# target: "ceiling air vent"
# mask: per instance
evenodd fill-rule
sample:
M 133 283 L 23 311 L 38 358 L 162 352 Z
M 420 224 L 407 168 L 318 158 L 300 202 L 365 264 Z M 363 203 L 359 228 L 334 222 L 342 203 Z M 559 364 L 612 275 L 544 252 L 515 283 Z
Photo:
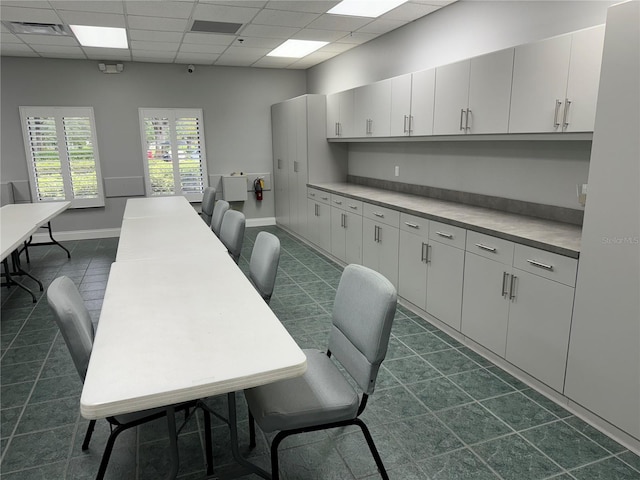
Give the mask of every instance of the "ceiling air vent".
M 72 34 L 66 26 L 59 24 L 31 23 L 32 22 L 6 22 L 2 22 L 13 34 L 29 34 L 46 35 L 67 36 Z
M 236 34 L 242 25 L 241 23 L 237 23 L 221 22 L 212 21 L 194 20 L 193 24 L 191 28 L 191 32 L 209 33 L 226 34 Z

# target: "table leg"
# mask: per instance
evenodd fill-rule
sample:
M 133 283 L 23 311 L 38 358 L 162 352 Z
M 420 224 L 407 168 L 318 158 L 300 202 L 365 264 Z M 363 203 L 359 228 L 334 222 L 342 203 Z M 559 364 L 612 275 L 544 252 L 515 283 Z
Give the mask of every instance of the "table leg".
M 169 480 L 174 480 L 177 475 L 179 467 L 179 455 L 177 441 L 177 435 L 175 413 L 175 409 L 173 406 L 169 406 L 166 413 L 168 429 L 170 457 L 171 461 L 170 470 L 166 478 Z
M 231 392 L 227 394 L 228 400 L 228 411 L 232 453 L 235 461 L 257 475 L 268 480 L 272 478 L 270 473 L 245 459 L 240 453 L 238 442 L 237 419 L 236 407 L 235 392 Z
M 69 260 L 71 258 L 70 251 L 63 245 L 53 238 L 52 233 L 52 229 L 50 223 L 51 222 L 47 222 L 47 226 L 43 225 L 39 228 L 44 228 L 48 230 L 50 241 L 46 242 L 32 243 L 32 236 L 29 240 L 25 246 L 25 251 L 29 247 L 37 246 L 52 245 L 56 245 L 63 249 L 66 253 Z

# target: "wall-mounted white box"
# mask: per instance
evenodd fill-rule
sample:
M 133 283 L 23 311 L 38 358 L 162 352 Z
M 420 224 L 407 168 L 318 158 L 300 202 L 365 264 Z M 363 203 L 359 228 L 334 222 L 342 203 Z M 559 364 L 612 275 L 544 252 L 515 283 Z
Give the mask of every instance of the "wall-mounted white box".
M 240 201 L 246 201 L 248 198 L 248 192 L 247 177 L 244 175 L 222 175 L 222 188 L 223 190 L 222 195 L 223 199 L 229 202 Z

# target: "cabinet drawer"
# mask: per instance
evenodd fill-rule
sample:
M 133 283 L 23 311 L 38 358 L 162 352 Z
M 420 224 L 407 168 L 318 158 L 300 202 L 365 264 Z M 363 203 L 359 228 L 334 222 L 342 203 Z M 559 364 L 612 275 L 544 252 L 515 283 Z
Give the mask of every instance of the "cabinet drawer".
M 398 228 L 399 224 L 400 213 L 397 211 L 391 209 L 370 204 L 366 203 L 363 203 L 363 213 L 364 217 L 369 218 L 378 222 L 382 223 Z
M 362 201 L 356 200 L 338 195 L 334 194 L 331 194 L 331 205 L 340 209 L 361 215 L 362 215 Z
M 466 229 L 435 221 L 430 221 L 429 238 L 442 243 L 451 245 L 458 248 L 463 249 L 465 248 L 465 244 L 467 233 Z
M 466 246 L 466 251 L 474 253 L 484 257 L 489 258 L 508 265 L 512 265 L 514 252 L 514 243 L 506 240 L 472 231 L 467 231 Z
M 400 230 L 405 231 L 419 235 L 427 238 L 429 231 L 429 220 L 425 218 L 412 215 L 404 213 L 401 213 L 400 218 Z
M 573 287 L 575 286 L 577 267 L 577 260 L 572 258 L 537 249 L 532 247 L 516 244 L 514 256 L 514 267 L 564 284 Z
M 320 203 L 329 204 L 331 203 L 330 200 L 331 195 L 329 193 L 316 189 L 309 187 L 307 193 L 308 198 L 310 198 Z

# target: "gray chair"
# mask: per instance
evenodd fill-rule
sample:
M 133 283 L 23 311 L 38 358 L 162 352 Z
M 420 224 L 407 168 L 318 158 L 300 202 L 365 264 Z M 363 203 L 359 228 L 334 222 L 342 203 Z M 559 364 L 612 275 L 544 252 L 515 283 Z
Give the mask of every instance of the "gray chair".
M 212 187 L 205 187 L 203 194 L 203 198 L 201 204 L 201 215 L 206 224 L 210 226 L 211 224 L 215 201 L 216 189 Z
M 78 290 L 72 281 L 66 275 L 57 278 L 52 282 L 47 291 L 47 299 L 72 358 L 80 378 L 84 382 L 93 346 L 94 336 L 94 329 L 90 315 L 86 308 Z M 128 429 L 166 416 L 166 408 L 158 408 L 106 418 L 111 426 L 111 432 L 107 442 L 96 478 L 100 480 L 104 477 L 115 442 L 120 433 Z M 213 460 L 210 452 L 211 436 L 210 428 L 205 430 L 207 473 L 213 474 Z M 83 451 L 87 450 L 97 420 L 91 420 L 87 429 L 82 446 Z M 186 411 L 188 416 L 189 410 L 197 406 L 197 401 L 179 404 L 174 406 L 176 411 Z M 210 425 L 210 415 L 205 410 L 204 415 L 205 425 Z
M 246 221 L 243 213 L 235 210 L 228 210 L 224 215 L 220 230 L 220 239 L 227 249 L 230 255 L 237 264 L 239 260 L 241 253 L 244 235 Z
M 249 266 L 249 279 L 268 305 L 274 289 L 279 262 L 280 254 L 280 241 L 276 236 L 267 232 L 261 231 L 257 236 L 252 251 Z
M 220 237 L 220 230 L 225 213 L 231 208 L 228 202 L 224 200 L 217 200 L 212 213 L 212 217 L 210 225 L 212 230 L 216 235 L 216 236 Z
M 360 426 L 381 475 L 386 480 L 388 476 L 369 430 L 359 417 L 365 408 L 369 396 L 373 393 L 378 372 L 386 353 L 392 324 L 396 308 L 396 291 L 392 284 L 379 273 L 359 265 L 349 265 L 344 270 L 335 297 L 329 341 L 329 348 L 326 354 L 317 350 L 304 350 L 307 357 L 307 371 L 299 377 L 245 390 L 245 396 L 249 407 L 250 445 L 255 446 L 255 420 L 264 432 L 278 432 L 271 443 L 271 458 L 272 476 L 273 480 L 279 479 L 277 450 L 281 441 L 289 435 L 351 425 Z M 330 359 L 332 355 L 352 378 L 357 386 L 357 391 L 334 362 Z

